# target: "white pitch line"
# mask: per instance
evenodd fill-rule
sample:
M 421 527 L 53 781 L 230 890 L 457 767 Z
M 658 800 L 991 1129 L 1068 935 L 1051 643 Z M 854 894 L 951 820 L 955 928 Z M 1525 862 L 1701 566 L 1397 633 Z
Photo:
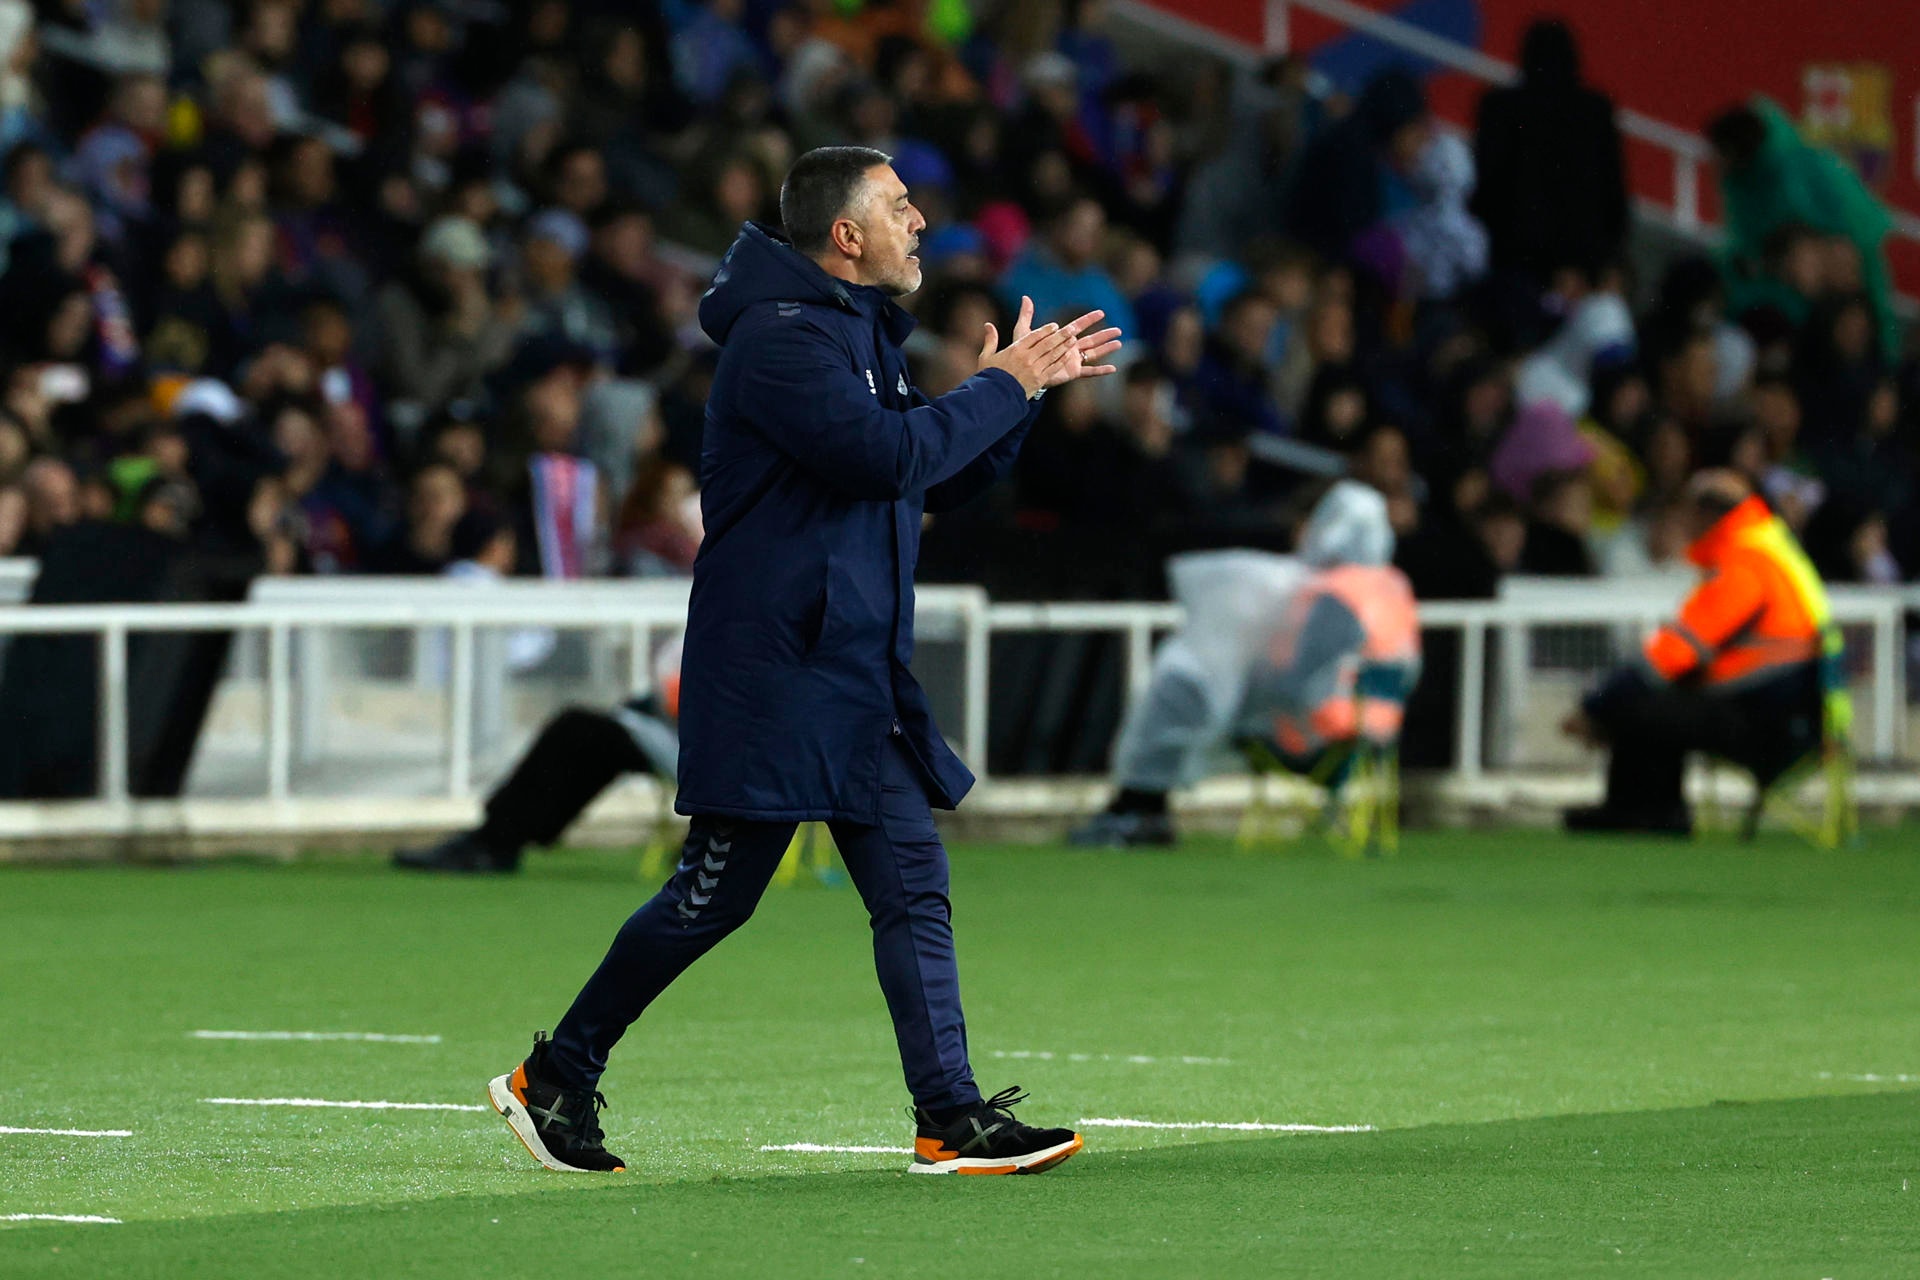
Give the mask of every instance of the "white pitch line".
M 1816 1077 L 1823 1080 L 1841 1080 L 1851 1082 L 1878 1083 L 1920 1083 L 1920 1074 L 1879 1074 L 1875 1073 L 1839 1074 L 1828 1072 L 1820 1072 Z
M 382 1101 L 330 1100 L 307 1098 L 245 1098 L 216 1097 L 200 1099 L 204 1103 L 219 1105 L 278 1107 L 475 1112 L 486 1112 L 489 1108 L 479 1105 Z
M 83 1137 L 126 1137 L 133 1136 L 133 1131 L 121 1129 L 101 1130 L 68 1129 L 62 1128 L 39 1128 L 0 1126 L 0 1135 L 41 1135 Z
M 864 1154 L 913 1154 L 913 1148 L 885 1146 L 851 1145 L 832 1145 L 801 1142 L 788 1144 L 763 1145 L 758 1149 L 762 1152 L 834 1153 Z
M 441 1035 L 423 1035 L 358 1032 L 269 1031 L 195 1030 L 189 1034 L 192 1038 L 204 1040 L 392 1043 L 399 1044 L 441 1044 Z
M 1086 1127 L 1126 1128 L 1158 1130 L 1210 1130 L 1263 1131 L 1293 1133 L 1355 1133 L 1376 1131 L 1373 1125 L 1336 1125 L 1328 1126 L 1292 1123 L 1234 1122 L 1156 1122 L 1125 1118 L 1083 1118 L 1077 1122 Z
M 1171 1056 L 1096 1054 L 1092 1053 L 1021 1050 L 1014 1051 L 994 1050 L 990 1056 L 996 1059 L 1015 1060 L 1086 1062 L 1122 1062 L 1135 1065 L 1231 1065 L 1231 1059 L 1187 1055 Z
M 13 1213 L 0 1215 L 0 1221 L 10 1222 L 39 1221 L 91 1224 L 121 1224 L 122 1220 L 117 1218 L 94 1215 Z

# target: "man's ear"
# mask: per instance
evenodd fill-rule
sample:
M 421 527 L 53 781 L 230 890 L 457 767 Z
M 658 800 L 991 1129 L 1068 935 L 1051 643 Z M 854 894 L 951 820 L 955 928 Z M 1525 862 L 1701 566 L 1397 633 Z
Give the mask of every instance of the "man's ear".
M 864 234 L 858 224 L 849 218 L 839 218 L 832 224 L 830 235 L 834 247 L 845 256 L 856 259 L 861 256 L 864 243 Z

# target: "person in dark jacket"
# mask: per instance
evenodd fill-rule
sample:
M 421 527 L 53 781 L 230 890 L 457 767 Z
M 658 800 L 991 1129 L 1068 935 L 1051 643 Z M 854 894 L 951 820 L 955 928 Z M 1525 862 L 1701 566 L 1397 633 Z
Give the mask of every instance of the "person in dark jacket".
M 1427 139 L 1431 128 L 1425 95 L 1419 81 L 1403 67 L 1392 67 L 1368 82 L 1350 114 L 1321 132 L 1306 149 L 1289 198 L 1285 222 L 1292 237 L 1332 262 L 1348 260 L 1355 238 L 1379 222 L 1388 212 L 1385 190 L 1391 171 L 1408 171 Z
M 1476 188 L 1469 207 L 1488 229 L 1492 267 L 1497 271 L 1523 274 L 1543 286 L 1557 268 L 1574 267 L 1595 270 L 1615 257 L 1624 243 L 1630 221 L 1622 145 L 1611 99 L 1581 82 L 1578 51 L 1572 32 L 1558 19 L 1533 22 L 1522 39 L 1520 83 L 1488 90 L 1481 99 L 1475 131 Z
M 1102 314 L 1033 330 L 1027 303 L 1004 350 L 989 324 L 977 372 L 938 400 L 912 390 L 903 346 L 914 321 L 894 299 L 920 287 L 918 241 L 925 224 L 885 154 L 860 148 L 819 148 L 794 162 L 780 196 L 785 235 L 755 223 L 743 226 L 700 306 L 702 326 L 722 349 L 707 405 L 700 471 L 705 536 L 694 569 L 682 670 L 678 810 L 693 817 L 677 871 L 629 921 L 557 1027 L 515 1071 L 492 1080 L 489 1097 L 532 1154 L 550 1169 L 609 1172 L 625 1165 L 603 1147 L 597 1086 L 611 1049 L 661 990 L 750 915 L 801 821 L 825 820 L 870 913 L 878 975 L 890 1009 L 918 1126 L 913 1169 L 924 1172 L 1037 1173 L 1080 1150 L 1077 1133 L 1020 1125 L 1010 1113 L 1017 1089 L 982 1099 L 968 1061 L 949 911 L 947 862 L 930 810 L 955 806 L 974 779 L 943 741 L 909 666 L 913 650 L 913 579 L 923 512 L 947 510 L 980 492 L 1010 469 L 1034 417 L 1033 400 L 1048 387 L 1114 370 L 1098 361 L 1118 348 L 1118 330 L 1093 331 Z

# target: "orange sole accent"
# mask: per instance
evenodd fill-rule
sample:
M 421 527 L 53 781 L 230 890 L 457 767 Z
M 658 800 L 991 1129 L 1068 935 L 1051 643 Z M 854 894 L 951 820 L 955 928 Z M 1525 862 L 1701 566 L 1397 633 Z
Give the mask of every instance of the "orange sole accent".
M 1072 1146 L 1068 1149 L 1042 1162 L 1019 1169 L 1017 1172 L 1028 1174 L 1036 1174 L 1052 1169 L 1080 1152 L 1084 1147 L 1083 1141 L 1077 1137 Z
M 954 1174 L 976 1176 L 1030 1175 L 1045 1172 L 1056 1167 L 1084 1149 L 1084 1142 L 1077 1134 L 1069 1147 L 1037 1163 L 1026 1165 L 1012 1164 L 985 1166 L 958 1167 L 950 1171 Z M 949 1153 L 935 1163 L 945 1163 L 958 1158 Z M 928 1143 L 939 1150 L 936 1140 L 916 1140 L 917 1147 L 920 1142 Z

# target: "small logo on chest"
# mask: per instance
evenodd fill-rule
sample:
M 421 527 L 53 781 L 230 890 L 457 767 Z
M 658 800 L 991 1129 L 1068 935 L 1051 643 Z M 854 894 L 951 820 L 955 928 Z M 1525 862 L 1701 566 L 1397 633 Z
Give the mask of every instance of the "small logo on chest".
M 903 398 L 909 396 L 909 389 L 903 373 L 898 376 L 897 389 L 897 393 Z
M 869 386 L 870 393 L 877 396 L 877 386 L 873 372 L 870 368 L 865 370 L 866 379 Z

